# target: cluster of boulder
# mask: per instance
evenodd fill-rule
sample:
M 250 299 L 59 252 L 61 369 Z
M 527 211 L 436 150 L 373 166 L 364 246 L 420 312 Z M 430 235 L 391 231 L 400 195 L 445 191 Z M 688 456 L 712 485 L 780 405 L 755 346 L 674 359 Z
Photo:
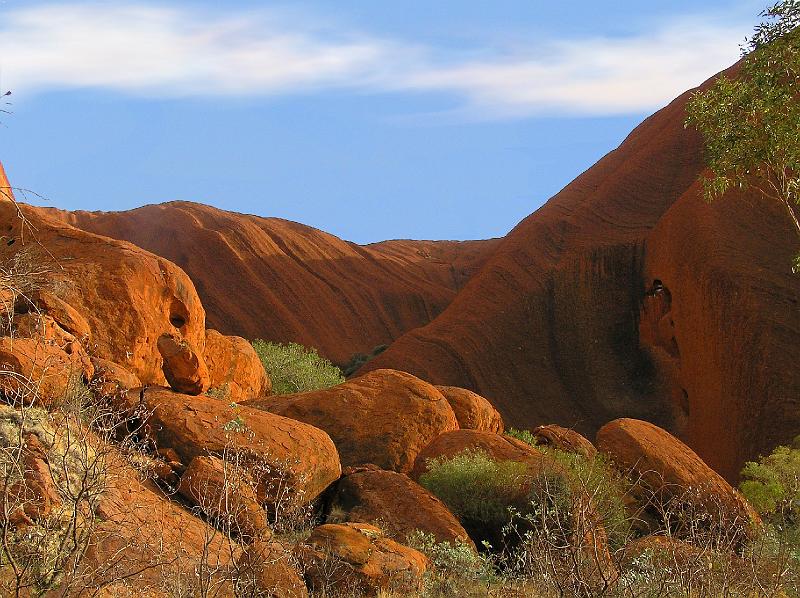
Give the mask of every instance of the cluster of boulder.
M 498 532 L 455 517 L 444 503 L 418 483 L 431 459 L 451 457 L 478 448 L 494 460 L 523 463 L 531 479 L 544 474 L 572 483 L 569 472 L 547 452 L 504 434 L 503 418 L 487 399 L 466 389 L 433 385 L 400 370 L 378 369 L 329 389 L 279 396 L 270 396 L 271 382 L 248 341 L 204 329 L 204 311 L 191 282 L 179 268 L 132 245 L 85 233 L 41 216 L 37 231 L 49 257 L 37 254 L 41 261 L 56 260 L 51 278 L 59 291 L 6 289 L 3 295 L 5 334 L 0 340 L 0 391 L 11 405 L 16 399 L 48 409 L 56 407 L 78 379 L 136 422 L 152 449 L 157 481 L 143 481 L 125 465 L 97 510 L 103 534 L 86 557 L 97 566 L 106 551 L 136 569 L 157 529 L 181 547 L 184 557 L 207 553 L 209 530 L 222 524 L 234 535 L 238 550 L 216 552 L 220 565 L 250 570 L 253 584 L 273 596 L 306 596 L 310 590 L 350 590 L 373 594 L 387 588 L 412 589 L 419 586 L 430 563 L 425 555 L 403 544 L 410 531 L 420 530 L 443 542 L 460 542 L 472 548 Z M 605 425 L 597 435 L 597 447 L 578 433 L 551 424 L 533 430 L 534 443 L 592 458 L 600 451 L 636 481 L 641 511 L 653 496 L 682 499 L 695 510 L 746 532 L 758 517 L 739 494 L 688 447 L 662 429 L 642 421 L 621 418 Z M 22 524 L 42 516 L 58 497 L 46 475 L 45 456 L 32 439 L 28 444 L 31 478 L 25 486 L 40 494 L 31 509 L 15 515 Z M 300 540 L 281 540 L 270 525 L 277 513 L 314 508 L 324 522 Z M 12 237 L 22 234 L 15 210 L 0 201 Z M 508 507 L 519 507 L 528 499 L 529 487 L 508 495 Z M 601 546 L 605 568 L 614 568 L 607 545 Z M 152 581 L 138 575 L 125 578 L 128 585 Z M 600 531 L 579 541 L 603 542 Z M 0 258 L 10 258 L 12 249 L 0 247 Z M 591 518 L 592 504 L 584 503 Z

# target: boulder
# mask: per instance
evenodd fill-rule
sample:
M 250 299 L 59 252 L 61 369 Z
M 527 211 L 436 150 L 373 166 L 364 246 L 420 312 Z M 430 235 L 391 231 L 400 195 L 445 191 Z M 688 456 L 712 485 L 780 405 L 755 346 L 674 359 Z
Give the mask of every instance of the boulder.
M 65 350 L 41 339 L 0 337 L 0 390 L 6 394 L 8 401 L 23 400 L 28 403 L 33 402 L 46 406 L 63 400 L 76 377 L 88 380 L 93 376 L 93 367 L 82 352 L 69 345 Z
M 320 592 L 338 591 L 350 595 L 360 595 L 377 596 L 381 591 L 413 592 L 421 590 L 422 577 L 428 567 L 428 559 L 421 553 L 385 537 L 381 529 L 367 524 L 348 523 L 344 524 L 326 524 L 315 528 L 306 543 L 295 548 L 295 552 L 302 566 L 311 589 Z
M 234 463 L 215 457 L 194 457 L 180 480 L 178 492 L 195 504 L 208 516 L 225 530 L 244 541 L 250 542 L 255 538 L 266 541 L 271 538 L 271 531 L 268 524 L 266 512 L 258 502 L 256 492 L 256 481 L 246 470 Z
M 487 399 L 467 389 L 451 386 L 435 386 L 444 396 L 453 409 L 461 429 L 471 429 L 498 433 L 502 433 L 504 429 L 504 423 L 500 414 Z
M 203 356 L 195 350 L 188 341 L 181 339 L 179 335 L 171 333 L 161 335 L 158 340 L 157 347 L 163 359 L 163 373 L 170 386 L 176 391 L 184 394 L 197 395 L 207 391 L 210 386 L 210 378 Z
M 129 391 L 123 398 L 126 407 L 141 414 L 148 433 L 158 448 L 172 448 L 184 463 L 190 463 L 194 458 L 215 455 L 232 454 L 243 460 L 252 459 L 255 468 L 272 467 L 274 474 L 289 486 L 298 504 L 308 504 L 341 475 L 341 468 L 336 447 L 325 432 L 310 425 L 246 406 L 233 406 L 210 397 L 183 395 L 164 388 L 151 387 L 146 389 Z M 259 503 L 269 503 L 275 499 L 270 481 L 265 479 L 259 489 Z
M 272 387 L 270 379 L 252 345 L 246 340 L 237 336 L 225 336 L 215 330 L 206 330 L 205 360 L 210 376 L 210 384 L 224 400 L 238 402 L 244 399 L 253 399 L 269 395 Z
M 632 419 L 622 418 L 610 422 L 601 428 L 597 435 L 597 448 L 610 457 L 616 467 L 631 474 L 636 483 L 636 493 L 642 509 L 651 504 L 660 509 L 690 510 L 689 516 L 695 519 L 709 517 L 710 521 L 731 533 L 737 531 L 743 537 L 751 534 L 760 522 L 760 518 L 743 496 L 724 479 L 707 465 L 692 449 L 666 431 L 648 422 Z
M 91 332 L 92 354 L 121 365 L 137 376 L 143 384 L 164 384 L 165 380 L 161 367 L 162 359 L 157 348 L 157 339 L 165 332 L 179 333 L 202 355 L 205 341 L 205 313 L 191 281 L 179 267 L 132 244 L 85 232 L 65 223 L 58 212 L 19 204 L 0 198 L 0 220 L 8 224 L 3 233 L 13 244 L 0 243 L 0 261 L 18 263 L 23 270 L 30 264 L 55 288 L 62 303 L 53 302 L 50 297 L 39 294 L 36 300 L 42 304 L 42 310 L 78 337 L 88 328 Z M 24 228 L 17 210 L 22 212 L 30 226 L 36 230 L 35 241 Z M 85 320 L 85 324 L 64 306 L 70 306 Z
M 115 474 L 109 477 L 106 490 L 95 513 L 96 521 L 87 553 L 75 575 L 78 588 L 100 588 L 111 581 L 107 597 L 130 596 L 148 597 L 153 596 L 198 595 L 197 570 L 206 567 L 208 590 L 220 598 L 235 598 L 226 573 L 242 552 L 239 546 L 168 496 L 151 481 L 146 481 L 121 458 L 108 454 L 109 468 Z M 59 590 L 70 582 L 69 577 Z
M 9 486 L 3 496 L 4 504 L 2 512 L 10 514 L 10 523 L 17 525 L 26 525 L 47 518 L 55 508 L 61 504 L 59 493 L 51 473 L 46 450 L 34 434 L 29 433 L 25 435 L 20 464 L 22 468 L 22 480 Z
M 458 429 L 458 423 L 450 405 L 435 387 L 409 374 L 392 370 L 379 370 L 328 389 L 248 401 L 243 404 L 314 425 L 326 431 L 337 446 L 343 465 L 350 466 L 371 463 L 388 470 L 409 472 L 418 453 L 432 440 L 442 432 Z
M 92 358 L 92 363 L 95 371 L 90 383 L 90 387 L 97 397 L 115 397 L 124 392 L 131 389 L 140 387 L 141 383 L 137 376 L 118 364 L 112 362 L 101 358 Z
M 241 556 L 237 561 L 234 570 L 243 596 L 255 595 L 270 598 L 308 598 L 308 591 L 297 567 L 293 555 L 284 548 L 280 543 L 261 540 L 257 540 L 246 548 Z
M 24 314 L 32 312 L 46 315 L 50 317 L 63 329 L 72 335 L 78 340 L 87 345 L 91 343 L 92 335 L 90 326 L 86 319 L 74 308 L 65 301 L 49 291 L 43 289 L 39 289 L 17 297 L 14 308 L 15 314 Z
M 348 469 L 337 485 L 331 501 L 331 514 L 336 516 L 336 522 L 363 522 L 378 525 L 398 540 L 405 541 L 409 534 L 417 530 L 433 535 L 437 541 L 455 543 L 459 541 L 469 545 L 474 549 L 474 545 L 468 534 L 456 518 L 438 498 L 404 474 L 382 470 L 374 466 Z
M 544 446 L 567 452 L 579 454 L 588 459 L 592 459 L 597 455 L 597 450 L 591 442 L 576 431 L 554 424 L 538 426 L 532 432 L 535 442 L 537 446 Z

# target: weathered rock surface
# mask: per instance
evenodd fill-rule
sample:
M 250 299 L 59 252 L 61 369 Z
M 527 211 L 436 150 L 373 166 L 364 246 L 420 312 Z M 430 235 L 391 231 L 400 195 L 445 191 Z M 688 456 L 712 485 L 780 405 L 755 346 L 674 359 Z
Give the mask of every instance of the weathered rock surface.
M 642 501 L 655 500 L 678 507 L 684 504 L 691 506 L 691 515 L 697 519 L 709 514 L 714 524 L 730 530 L 740 529 L 742 534 L 750 534 L 752 526 L 760 524 L 760 518 L 743 496 L 707 465 L 698 455 L 682 442 L 664 430 L 648 422 L 630 419 L 619 419 L 606 424 L 597 434 L 597 445 L 599 450 L 609 456 L 615 465 L 624 472 L 630 471 L 639 488 Z
M 63 329 L 72 335 L 83 344 L 90 345 L 92 338 L 90 325 L 82 315 L 70 305 L 51 292 L 43 289 L 38 289 L 18 297 L 14 308 L 17 314 L 36 313 L 45 314 L 53 319 Z
M 142 382 L 136 376 L 125 368 L 108 360 L 100 358 L 92 358 L 91 360 L 95 371 L 89 386 L 92 391 L 98 396 L 103 397 L 115 397 L 128 390 L 140 387 Z
M 503 418 L 487 399 L 467 389 L 449 386 L 437 386 L 436 388 L 443 394 L 453 409 L 461 429 L 472 429 L 497 433 L 502 433 L 504 429 Z
M 245 549 L 242 555 L 237 562 L 235 568 L 240 578 L 244 581 L 243 594 L 248 595 L 247 590 L 254 590 L 255 595 L 271 598 L 308 598 L 308 590 L 297 568 L 293 555 L 284 548 L 280 543 L 257 540 Z
M 146 415 L 146 424 L 158 448 L 171 448 L 179 455 L 183 463 L 189 463 L 195 458 L 211 454 L 220 456 L 227 452 L 241 454 L 243 460 L 251 459 L 263 464 L 272 465 L 279 471 L 295 494 L 298 504 L 305 504 L 311 501 L 341 475 L 341 468 L 336 448 L 330 438 L 324 431 L 307 424 L 246 406 L 233 407 L 223 401 L 203 396 L 183 395 L 164 388 L 152 387 L 142 391 L 134 390 L 127 393 L 125 400 L 129 408 L 144 408 Z M 264 496 L 259 496 L 259 502 L 269 502 L 275 498 L 270 495 L 270 486 L 265 481 Z
M 567 452 L 579 454 L 589 459 L 594 458 L 598 451 L 591 442 L 576 431 L 552 424 L 537 427 L 531 432 L 534 438 L 537 446 L 544 446 Z
M 77 587 L 99 588 L 108 583 L 106 596 L 171 596 L 176 588 L 197 590 L 197 568 L 205 566 L 211 571 L 218 570 L 218 574 L 210 576 L 209 584 L 220 598 L 233 598 L 234 592 L 224 577 L 226 566 L 231 565 L 241 552 L 237 545 L 228 543 L 221 534 L 164 495 L 162 491 L 151 482 L 141 482 L 138 474 L 122 460 L 115 460 L 111 466 L 115 474 L 110 480 L 110 486 L 104 494 L 97 511 L 98 524 L 93 534 L 88 551 L 77 577 Z
M 206 330 L 205 362 L 209 371 L 211 386 L 227 400 L 236 402 L 246 399 L 258 398 L 269 395 L 271 391 L 271 381 L 252 345 L 245 339 L 235 336 L 225 336 L 214 330 Z
M 89 380 L 93 374 L 93 366 L 79 351 L 73 351 L 71 355 L 61 348 L 42 339 L 2 337 L 0 343 L 0 387 L 10 401 L 23 400 L 27 403 L 35 402 L 44 406 L 63 400 L 75 378 Z
M 162 369 L 165 377 L 170 386 L 179 393 L 194 395 L 201 394 L 209 389 L 211 381 L 205 362 L 201 354 L 187 341 L 181 339 L 179 335 L 171 334 L 162 334 L 157 341 L 157 347 L 163 359 Z
M 440 542 L 449 542 L 453 544 L 459 541 L 475 547 L 466 531 L 456 518 L 439 499 L 404 474 L 382 470 L 374 466 L 346 470 L 337 485 L 331 503 L 331 510 L 343 521 L 376 524 L 399 541 L 405 541 L 409 534 L 417 530 L 433 535 Z
M 58 289 L 58 301 L 40 295 L 37 300 L 49 315 L 77 334 L 82 334 L 88 325 L 93 345 L 92 354 L 119 364 L 132 372 L 145 384 L 163 384 L 165 379 L 161 370 L 162 360 L 156 345 L 158 337 L 165 332 L 177 332 L 202 354 L 205 340 L 205 313 L 192 283 L 182 270 L 170 262 L 128 243 L 89 233 L 66 224 L 56 211 L 13 203 L 3 196 L 0 200 L 0 216 L 7 242 L 0 244 L 0 262 L 14 260 L 21 264 L 31 264 Z M 18 209 L 26 217 L 26 225 L 19 216 Z
M 193 278 L 207 311 L 209 326 L 226 334 L 238 335 L 248 339 L 263 338 L 281 342 L 291 341 L 317 348 L 322 355 L 342 365 L 356 353 L 369 353 L 374 347 L 389 343 L 405 332 L 431 321 L 445 308 L 490 253 L 497 241 L 395 241 L 359 246 L 313 228 L 285 220 L 238 214 L 190 202 L 171 202 L 118 213 L 84 212 L 60 213 L 56 216 L 86 231 L 132 242 L 179 265 Z
M 305 545 L 296 547 L 295 551 L 303 566 L 309 586 L 316 590 L 335 590 L 349 592 L 356 595 L 358 591 L 374 597 L 382 590 L 391 590 L 403 592 L 412 592 L 420 589 L 423 575 L 428 568 L 428 559 L 421 553 L 385 537 L 379 528 L 366 524 L 351 523 L 347 524 L 326 524 L 315 528 Z
M 408 332 L 362 370 L 394 367 L 432 382 L 469 387 L 491 400 L 511 427 L 530 428 L 542 422 L 554 422 L 590 437 L 606 422 L 619 417 L 646 419 L 677 433 L 715 469 L 734 481 L 744 461 L 769 452 L 777 444 L 787 444 L 800 428 L 800 368 L 800 279 L 790 272 L 791 257 L 797 253 L 797 238 L 783 208 L 763 201 L 757 193 L 733 191 L 726 198 L 708 205 L 695 181 L 704 168 L 702 141 L 696 132 L 684 128 L 688 92 L 638 126 L 623 143 L 511 231 L 453 302 L 431 324 Z M 642 309 L 653 310 L 646 296 L 662 286 L 670 292 L 669 305 L 662 303 L 657 314 L 640 316 Z M 657 335 L 645 333 L 638 325 L 653 321 L 662 325 Z
M 388 470 L 409 472 L 418 453 L 441 432 L 458 429 L 458 423 L 450 405 L 435 387 L 411 375 L 391 370 L 380 370 L 325 390 L 247 401 L 242 404 L 311 424 L 326 431 L 335 443 L 345 467 L 371 463 Z
M 61 504 L 61 499 L 51 473 L 46 450 L 34 434 L 25 434 L 20 464 L 22 471 L 22 480 L 12 484 L 2 491 L 3 508 L 2 513 L 9 513 L 9 522 L 15 525 L 27 525 L 46 518 Z
M 256 481 L 247 470 L 223 459 L 210 457 L 194 457 L 180 480 L 177 491 L 203 510 L 214 521 L 218 522 L 224 529 L 246 543 L 255 539 L 267 541 L 271 538 L 271 530 L 268 523 L 266 512 L 258 502 L 256 490 Z

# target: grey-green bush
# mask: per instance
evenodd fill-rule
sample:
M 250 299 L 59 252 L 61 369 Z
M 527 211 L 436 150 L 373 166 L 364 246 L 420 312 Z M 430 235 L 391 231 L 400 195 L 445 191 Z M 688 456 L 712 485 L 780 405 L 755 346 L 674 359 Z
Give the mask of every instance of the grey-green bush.
M 320 356 L 314 348 L 308 348 L 296 343 L 280 344 L 257 339 L 252 344 L 272 382 L 272 394 L 284 394 L 317 390 L 337 385 L 345 381 L 341 371 L 328 360 Z

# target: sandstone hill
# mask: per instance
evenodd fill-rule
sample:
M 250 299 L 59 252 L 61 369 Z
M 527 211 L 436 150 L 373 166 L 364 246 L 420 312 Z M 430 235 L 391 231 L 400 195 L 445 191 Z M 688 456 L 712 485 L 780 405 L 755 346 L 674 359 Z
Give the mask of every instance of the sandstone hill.
M 71 236 L 85 231 L 129 241 L 181 266 L 192 280 L 174 287 L 183 292 L 193 284 L 198 291 L 163 308 L 182 322 L 192 313 L 196 295 L 203 301 L 209 325 L 227 334 L 296 342 L 315 347 L 337 363 L 397 338 L 388 349 L 360 372 L 388 368 L 409 372 L 433 384 L 469 388 L 492 401 L 510 427 L 531 427 L 554 422 L 590 435 L 616 417 L 636 417 L 657 423 L 677 434 L 727 478 L 735 477 L 743 462 L 790 440 L 800 427 L 800 372 L 795 366 L 800 356 L 800 279 L 789 270 L 797 239 L 782 211 L 752 195 L 731 195 L 710 205 L 702 200 L 697 178 L 703 169 L 701 139 L 683 126 L 688 92 L 638 126 L 622 144 L 521 223 L 503 239 L 480 242 L 393 241 L 360 247 L 312 228 L 282 220 L 235 214 L 180 201 L 118 213 L 99 213 L 32 210 L 45 219 L 68 223 Z
M 551 421 L 591 434 L 608 421 L 625 415 L 665 425 L 685 439 L 714 469 L 734 478 L 744 461 L 790 440 L 800 427 L 800 369 L 800 278 L 790 272 L 791 257 L 797 252 L 797 239 L 784 213 L 753 194 L 729 196 L 710 205 L 704 201 L 696 180 L 704 165 L 700 138 L 684 128 L 686 93 L 637 127 L 618 149 L 611 152 L 508 234 L 483 267 L 436 320 L 399 338 L 388 350 L 366 366 L 365 370 L 389 367 L 412 373 L 432 383 L 468 387 L 493 401 L 509 425 L 530 427 Z
M 360 246 L 304 225 L 280 219 L 237 214 L 190 202 L 172 202 L 119 213 L 51 211 L 58 217 L 83 230 L 133 243 L 181 266 L 191 278 L 206 309 L 209 326 L 227 334 L 285 342 L 292 341 L 311 346 L 336 363 L 343 364 L 355 353 L 370 353 L 376 346 L 387 344 L 409 330 L 427 324 L 444 310 L 467 280 L 478 270 L 497 241 L 392 241 Z

